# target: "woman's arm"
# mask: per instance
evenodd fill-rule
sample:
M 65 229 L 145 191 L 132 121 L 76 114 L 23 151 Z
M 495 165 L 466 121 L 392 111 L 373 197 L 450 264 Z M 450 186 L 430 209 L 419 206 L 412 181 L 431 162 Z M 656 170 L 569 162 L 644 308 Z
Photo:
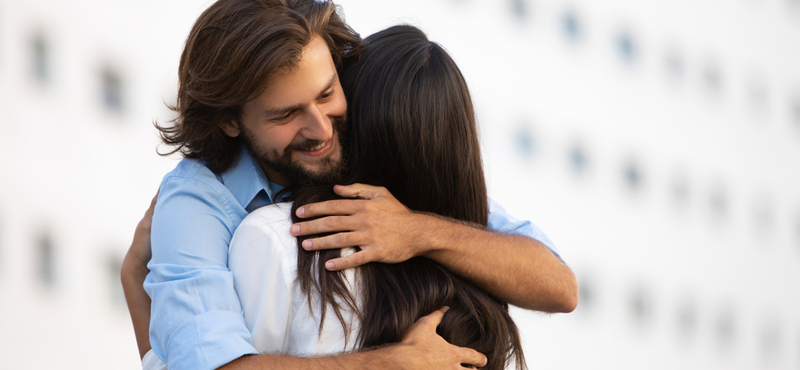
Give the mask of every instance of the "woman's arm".
M 120 274 L 124 293 L 131 317 L 141 359 L 150 350 L 149 333 L 151 302 L 150 298 L 143 289 L 143 283 L 148 272 L 147 265 L 151 257 L 150 236 L 150 230 L 153 212 L 158 195 L 156 194 L 144 216 L 137 226 L 132 243 L 123 261 Z

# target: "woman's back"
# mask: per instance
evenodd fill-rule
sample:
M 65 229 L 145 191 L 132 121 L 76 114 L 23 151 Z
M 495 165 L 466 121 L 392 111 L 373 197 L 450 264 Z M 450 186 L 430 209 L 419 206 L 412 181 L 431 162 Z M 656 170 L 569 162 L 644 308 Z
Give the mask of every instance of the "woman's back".
M 472 102 L 464 79 L 454 62 L 440 46 L 429 41 L 422 31 L 410 26 L 395 26 L 366 38 L 364 51 L 360 58 L 347 61 L 341 75 L 342 86 L 348 101 L 347 162 L 350 170 L 341 183 L 346 184 L 361 183 L 386 187 L 395 198 L 413 211 L 433 213 L 482 227 L 488 223 L 488 204 Z M 506 305 L 432 261 L 424 258 L 415 258 L 399 264 L 372 263 L 360 267 L 357 274 L 358 285 L 357 294 L 350 290 L 342 273 L 325 271 L 324 262 L 340 256 L 337 250 L 309 252 L 300 247 L 303 238 L 298 240 L 298 278 L 303 292 L 310 299 L 319 296 L 322 319 L 331 310 L 341 322 L 346 310 L 359 312 L 361 326 L 358 332 L 358 345 L 363 348 L 400 341 L 418 319 L 446 305 L 451 307 L 437 330 L 443 338 L 454 344 L 475 349 L 487 356 L 489 369 L 503 369 L 509 358 L 514 357 L 519 368 L 525 367 L 517 328 L 511 319 Z M 298 222 L 294 211 L 301 205 L 339 198 L 332 190 L 333 183 L 294 190 L 292 217 Z
M 342 272 L 348 289 L 355 294 L 361 316 L 346 307 L 341 311 L 346 325 L 335 319 L 321 322 L 318 295 L 313 295 L 310 300 L 302 291 L 297 278 L 297 241 L 289 232 L 291 203 L 278 203 L 255 210 L 241 224 L 234 236 L 229 255 L 229 266 L 234 278 L 234 285 L 241 303 L 246 326 L 253 336 L 253 345 L 259 352 L 299 356 L 325 356 L 399 341 L 417 319 L 445 305 L 450 307 L 437 332 L 447 341 L 459 346 L 472 348 L 489 355 L 486 369 L 502 369 L 507 359 L 493 353 L 510 353 L 511 349 L 502 347 L 516 341 L 513 334 L 507 331 L 514 326 L 503 304 L 429 259 L 417 258 L 398 264 L 371 264 Z M 380 277 L 369 284 L 376 288 L 371 292 L 364 291 L 364 286 L 355 282 L 357 269 L 363 275 L 366 269 L 375 269 L 367 275 Z M 357 338 L 361 332 L 362 319 L 369 327 L 364 338 Z M 353 251 L 345 250 L 344 255 Z
M 358 318 L 349 310 L 343 311 L 347 324 L 346 328 L 339 320 L 327 320 L 321 323 L 318 296 L 311 300 L 303 293 L 297 280 L 297 246 L 295 238 L 288 232 L 292 223 L 289 215 L 291 203 L 277 203 L 260 208 L 248 215 L 237 229 L 230 245 L 228 264 L 232 274 L 235 289 L 243 310 L 245 323 L 252 336 L 254 347 L 260 352 L 306 357 L 332 355 L 355 349 L 355 337 L 360 326 Z M 350 269 L 343 273 L 349 289 L 358 293 L 357 287 L 353 286 L 355 269 Z

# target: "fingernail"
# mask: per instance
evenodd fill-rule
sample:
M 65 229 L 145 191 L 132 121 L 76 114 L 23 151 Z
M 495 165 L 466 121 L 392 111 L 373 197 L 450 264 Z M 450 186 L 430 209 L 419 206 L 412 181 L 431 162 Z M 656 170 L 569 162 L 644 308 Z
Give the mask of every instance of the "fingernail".
M 312 241 L 310 240 L 304 240 L 302 244 L 303 248 L 307 250 L 311 249 L 312 245 Z
M 299 207 L 296 212 L 298 216 L 298 217 L 302 217 L 305 213 L 305 211 L 304 207 Z
M 448 306 L 443 306 L 442 309 L 445 313 L 451 308 Z
M 295 234 L 299 233 L 300 229 L 300 226 L 296 224 L 291 226 L 291 233 L 294 234 Z
M 329 270 L 332 270 L 334 267 L 334 263 L 331 261 L 327 261 L 325 265 L 325 268 Z

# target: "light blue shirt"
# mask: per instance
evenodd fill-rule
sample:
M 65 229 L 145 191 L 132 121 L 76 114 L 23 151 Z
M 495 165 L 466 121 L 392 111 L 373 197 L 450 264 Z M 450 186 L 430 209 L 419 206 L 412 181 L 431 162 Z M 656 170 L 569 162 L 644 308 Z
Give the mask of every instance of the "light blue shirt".
M 243 148 L 240 156 L 229 170 L 220 174 L 212 173 L 201 161 L 184 159 L 162 181 L 153 219 L 151 234 L 152 258 L 148 266 L 150 270 L 143 287 L 152 299 L 150 330 L 150 343 L 155 354 L 165 362 L 170 370 L 198 370 L 215 369 L 247 354 L 257 354 L 250 333 L 246 327 L 240 303 L 234 288 L 232 275 L 228 268 L 228 247 L 234 232 L 249 212 L 273 202 L 275 193 L 281 188 L 270 183 L 254 159 Z M 518 220 L 509 215 L 495 202 L 490 199 L 489 227 L 497 231 L 525 235 L 540 241 L 558 255 L 553 244 L 541 230 L 530 222 Z

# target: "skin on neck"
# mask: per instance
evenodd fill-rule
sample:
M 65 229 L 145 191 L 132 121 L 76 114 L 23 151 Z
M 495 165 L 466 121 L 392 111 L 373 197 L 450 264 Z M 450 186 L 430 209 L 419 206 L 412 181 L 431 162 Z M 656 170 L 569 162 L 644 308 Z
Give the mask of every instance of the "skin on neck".
M 271 169 L 263 163 L 259 163 L 259 165 L 270 182 L 281 186 L 286 187 L 293 185 L 292 181 L 280 173 Z

